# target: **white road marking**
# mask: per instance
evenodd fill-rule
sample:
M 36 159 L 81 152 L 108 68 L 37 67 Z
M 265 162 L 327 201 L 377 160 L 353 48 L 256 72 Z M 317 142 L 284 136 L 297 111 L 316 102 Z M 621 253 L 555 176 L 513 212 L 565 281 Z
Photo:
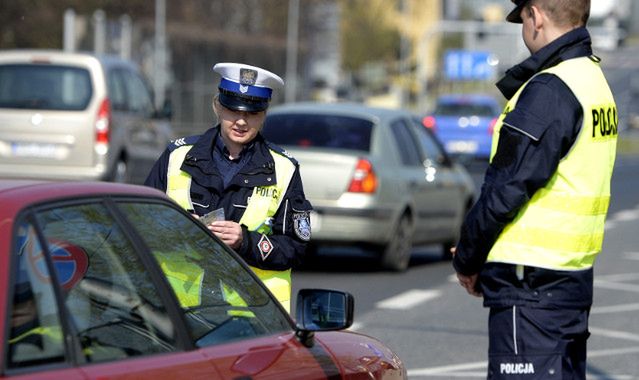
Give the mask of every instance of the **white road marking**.
M 602 314 L 615 313 L 631 311 L 635 311 L 639 310 L 639 303 L 634 303 L 630 304 L 624 304 L 608 306 L 593 307 L 590 314 Z
M 448 372 L 441 374 L 419 374 L 415 375 L 412 371 L 407 371 L 408 376 L 409 378 L 422 377 L 431 377 L 451 379 L 452 378 L 460 378 L 464 379 L 475 378 L 486 378 L 487 371 L 479 372 Z M 617 378 L 614 379 L 617 380 Z
M 633 209 L 623 210 L 617 212 L 613 214 L 606 220 L 605 225 L 605 230 L 613 229 L 617 226 L 618 222 L 631 221 L 639 219 L 639 205 Z
M 600 288 L 610 289 L 615 290 L 621 290 L 626 291 L 635 292 L 639 293 L 639 285 L 627 284 L 613 282 L 601 280 L 596 279 L 594 282 L 594 286 Z
M 376 303 L 376 307 L 382 309 L 405 310 L 409 309 L 421 303 L 437 298 L 441 296 L 441 291 L 437 290 L 428 290 L 412 289 Z
M 611 221 L 631 221 L 639 219 L 639 210 L 637 209 L 632 209 L 630 210 L 625 210 L 619 211 L 612 215 Z
M 620 274 L 598 275 L 596 276 L 597 280 L 600 280 L 610 282 L 617 282 L 630 281 L 639 280 L 639 273 L 618 273 Z
M 588 329 L 592 334 L 606 337 L 619 339 L 631 341 L 635 342 L 639 342 L 639 334 L 635 334 L 623 331 L 619 331 L 599 328 L 590 326 Z M 590 356 L 590 352 L 587 354 Z
M 588 358 L 609 356 L 624 355 L 630 354 L 639 353 L 639 346 L 629 347 L 616 349 L 596 350 L 589 350 L 587 354 Z M 616 375 L 615 377 L 609 377 L 612 378 L 617 379 Z
M 639 252 L 624 252 L 623 254 L 625 259 L 634 260 L 638 260 L 639 262 Z
M 477 370 L 482 369 L 486 370 L 488 365 L 486 361 L 482 361 L 480 362 L 468 363 L 462 364 L 442 366 L 436 367 L 424 368 L 408 370 L 407 373 L 409 377 L 416 376 L 422 376 L 442 374 L 447 374 L 447 375 L 451 372 L 467 370 Z M 482 376 L 486 376 L 485 370 L 482 374 Z

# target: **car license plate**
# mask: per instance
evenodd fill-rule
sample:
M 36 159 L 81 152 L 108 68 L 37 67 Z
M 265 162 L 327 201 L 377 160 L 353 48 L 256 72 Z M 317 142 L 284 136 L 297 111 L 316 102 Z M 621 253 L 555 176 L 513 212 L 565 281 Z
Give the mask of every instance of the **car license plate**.
M 314 232 L 318 232 L 321 228 L 321 226 L 322 218 L 320 214 L 314 211 L 311 211 L 310 214 L 311 231 Z
M 60 159 L 64 158 L 64 149 L 60 145 L 54 144 L 31 143 L 13 142 L 11 151 L 13 157 L 19 157 L 48 158 Z
M 446 144 L 447 151 L 454 153 L 473 153 L 477 152 L 478 148 L 478 144 L 476 141 L 462 140 L 457 140 L 455 141 L 451 141 Z

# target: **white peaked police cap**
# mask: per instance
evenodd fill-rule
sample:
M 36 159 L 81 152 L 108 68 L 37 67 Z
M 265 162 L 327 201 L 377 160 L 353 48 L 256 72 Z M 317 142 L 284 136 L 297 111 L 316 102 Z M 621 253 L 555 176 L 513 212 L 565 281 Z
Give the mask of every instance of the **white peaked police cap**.
M 267 70 L 254 66 L 237 63 L 218 63 L 212 69 L 222 76 L 218 87 L 219 91 L 219 100 L 222 105 L 232 110 L 253 112 L 258 111 L 262 111 L 267 109 L 274 89 L 279 89 L 283 87 L 284 83 L 282 79 L 277 75 Z

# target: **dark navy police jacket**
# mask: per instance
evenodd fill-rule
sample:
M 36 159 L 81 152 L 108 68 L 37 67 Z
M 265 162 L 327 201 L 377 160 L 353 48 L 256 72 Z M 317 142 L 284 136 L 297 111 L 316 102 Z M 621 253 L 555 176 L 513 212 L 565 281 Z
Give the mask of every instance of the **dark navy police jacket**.
M 181 170 L 191 175 L 192 180 L 190 192 L 196 215 L 201 216 L 222 207 L 225 212 L 225 219 L 239 222 L 246 208 L 254 187 L 273 185 L 266 179 L 275 175 L 275 165 L 268 148 L 284 153 L 282 149 L 268 142 L 259 134 L 244 154 L 248 154 L 249 159 L 243 162 L 239 172 L 227 180 L 228 184 L 224 187 L 224 179 L 213 157 L 213 150 L 219 137 L 219 128 L 215 126 L 199 136 L 192 136 L 170 144 L 156 162 L 145 182 L 146 186 L 153 187 L 166 192 L 169 156 L 172 151 L 185 143 L 193 146 L 186 156 Z M 296 170 L 274 219 L 273 233 L 268 236 L 274 248 L 264 261 L 257 245 L 262 234 L 248 231 L 243 225 L 243 242 L 237 253 L 250 265 L 258 268 L 272 270 L 285 270 L 300 264 L 306 248 L 307 241 L 302 240 L 294 231 L 294 214 L 308 214 L 313 208 L 305 197 L 297 162 L 285 154 L 296 166 Z
M 492 246 L 505 226 L 514 219 L 521 207 L 526 204 L 537 190 L 543 187 L 556 171 L 559 162 L 568 152 L 575 141 L 582 123 L 582 107 L 568 87 L 557 76 L 550 74 L 540 74 L 531 80 L 520 96 L 515 109 L 506 116 L 504 122 L 516 126 L 525 134 L 504 126 L 500 131 L 498 149 L 486 173 L 480 196 L 465 219 L 453 264 L 457 272 L 467 275 L 480 273 L 479 283 L 484 297 L 484 305 L 491 307 L 505 307 L 520 305 L 544 308 L 562 307 L 579 308 L 591 307 L 593 271 L 559 271 L 527 267 L 523 281 L 516 278 L 514 265 L 497 263 L 484 263 Z M 506 72 L 506 76 L 498 82 L 497 86 L 507 99 L 511 98 L 522 85 L 538 72 L 568 59 L 592 55 L 590 35 L 585 28 L 577 28 L 560 37 Z M 528 135 L 536 137 L 538 141 L 533 140 Z

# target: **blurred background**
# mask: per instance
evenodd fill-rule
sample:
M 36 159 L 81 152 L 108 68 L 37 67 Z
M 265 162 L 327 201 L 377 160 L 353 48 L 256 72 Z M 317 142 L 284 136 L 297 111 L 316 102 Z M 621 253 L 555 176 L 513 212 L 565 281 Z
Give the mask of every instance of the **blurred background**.
M 481 92 L 501 99 L 493 84 L 507 69 L 529 55 L 520 38 L 520 26 L 502 21 L 513 5 L 507 0 L 157 0 L 0 0 L 0 49 L 27 48 L 42 48 L 115 54 L 139 64 L 154 91 L 156 108 L 170 107 L 173 127 L 177 136 L 199 133 L 215 122 L 210 105 L 217 81 L 211 67 L 218 62 L 237 61 L 264 67 L 282 76 L 287 84 L 284 92 L 277 94 L 274 104 L 308 100 L 327 101 L 347 100 L 394 108 L 403 107 L 422 115 L 429 112 L 440 94 Z M 589 27 L 593 35 L 596 53 L 604 55 L 634 43 L 639 31 L 639 2 L 628 0 L 593 0 Z M 623 85 L 624 99 L 618 100 L 621 115 L 630 113 L 632 98 L 639 90 L 638 82 Z M 638 69 L 637 54 L 628 53 L 627 58 L 604 61 L 632 70 Z M 631 123 L 634 115 L 621 121 Z

